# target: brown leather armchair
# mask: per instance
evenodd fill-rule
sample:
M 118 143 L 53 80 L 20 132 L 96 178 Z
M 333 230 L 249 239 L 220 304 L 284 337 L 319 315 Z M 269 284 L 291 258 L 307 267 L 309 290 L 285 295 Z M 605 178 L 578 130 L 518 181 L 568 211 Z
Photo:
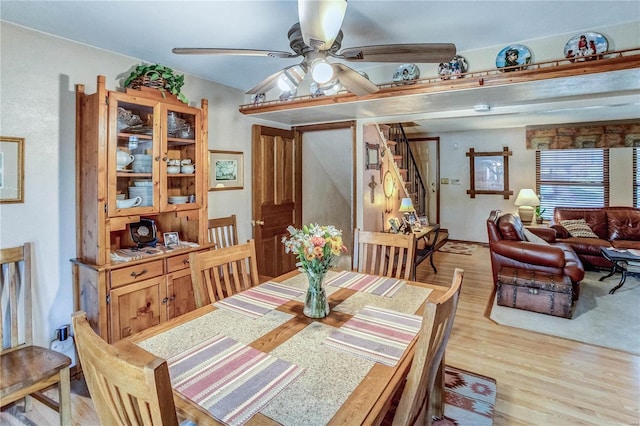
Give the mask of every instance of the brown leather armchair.
M 502 267 L 507 267 L 551 273 L 569 277 L 573 285 L 573 301 L 577 300 L 579 295 L 579 283 L 584 277 L 584 269 L 580 260 L 574 251 L 569 245 L 555 242 L 555 230 L 548 228 L 532 228 L 528 230 L 544 241 L 538 242 L 529 241 L 525 234 L 524 227 L 519 217 L 509 213 L 502 215 L 499 209 L 491 212 L 487 222 L 487 227 L 494 284 L 497 283 L 498 273 Z

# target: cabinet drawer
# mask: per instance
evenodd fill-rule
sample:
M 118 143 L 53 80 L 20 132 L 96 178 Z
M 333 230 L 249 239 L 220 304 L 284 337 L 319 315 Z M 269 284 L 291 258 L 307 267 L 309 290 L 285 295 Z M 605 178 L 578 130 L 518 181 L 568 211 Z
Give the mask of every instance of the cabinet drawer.
M 159 276 L 164 274 L 163 261 L 158 259 L 157 261 L 149 262 L 111 271 L 111 287 L 113 288 L 127 284 L 140 281 Z
M 168 273 L 188 268 L 190 267 L 189 263 L 189 259 L 190 253 L 174 256 L 167 259 L 167 271 Z

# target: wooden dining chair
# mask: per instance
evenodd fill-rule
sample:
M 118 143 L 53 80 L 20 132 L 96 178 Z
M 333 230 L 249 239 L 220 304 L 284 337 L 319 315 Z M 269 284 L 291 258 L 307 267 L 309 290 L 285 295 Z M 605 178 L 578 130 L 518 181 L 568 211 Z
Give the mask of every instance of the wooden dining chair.
M 72 360 L 64 354 L 32 344 L 32 292 L 31 269 L 31 243 L 26 243 L 22 246 L 0 249 L 0 294 L 2 295 L 0 303 L 0 340 L 2 344 L 2 352 L 0 352 L 0 406 L 3 407 L 25 397 L 25 411 L 30 410 L 32 397 L 60 413 L 60 425 L 71 425 L 70 380 L 69 366 Z M 45 389 L 57 384 L 60 398 L 57 402 L 43 393 Z M 9 323 L 4 322 L 8 319 Z M 4 334 L 8 331 L 9 335 Z
M 94 332 L 87 320 L 86 312 L 80 311 L 72 314 L 72 321 L 77 350 L 91 398 L 101 423 L 105 425 L 166 425 L 170 426 L 178 424 L 167 362 L 126 340 L 119 341 L 117 347 L 107 343 Z
M 253 239 L 245 243 L 208 251 L 191 253 L 190 258 L 191 275 L 195 301 L 198 308 L 242 291 L 248 288 L 258 285 L 260 281 L 257 268 L 255 243 Z
M 442 416 L 443 406 L 442 398 L 444 394 L 444 353 L 452 329 L 464 273 L 462 269 L 456 268 L 453 275 L 452 284 L 445 294 L 440 297 L 434 302 L 426 302 L 421 328 L 419 332 L 412 364 L 393 419 L 392 425 L 431 425 L 434 416 L 438 417 Z
M 415 236 L 411 234 L 400 234 L 364 231 L 356 228 L 354 234 L 353 270 L 359 272 L 383 276 L 407 279 L 411 279 L 414 265 L 415 247 Z
M 230 216 L 217 218 L 209 219 L 208 224 L 209 243 L 214 242 L 216 248 L 222 248 L 238 244 L 237 228 L 236 221 L 236 214 Z

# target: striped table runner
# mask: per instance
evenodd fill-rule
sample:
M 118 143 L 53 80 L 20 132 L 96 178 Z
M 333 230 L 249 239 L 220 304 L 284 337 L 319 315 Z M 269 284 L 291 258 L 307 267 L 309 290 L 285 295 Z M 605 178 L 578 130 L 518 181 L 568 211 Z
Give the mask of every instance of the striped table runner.
M 393 278 L 363 274 L 358 272 L 346 271 L 342 271 L 328 281 L 327 285 L 349 289 L 386 297 L 392 297 L 405 285 L 405 281 Z
M 292 299 L 297 298 L 305 292 L 287 286 L 272 282 L 268 282 L 263 284 L 226 298 L 214 303 L 215 306 L 226 309 L 254 318 L 260 317 Z
M 409 344 L 420 329 L 422 317 L 417 315 L 406 314 L 391 310 L 374 307 L 368 305 L 325 339 L 322 343 L 336 349 L 345 351 L 370 360 L 394 367 Z
M 242 425 L 271 401 L 275 396 L 289 385 L 303 373 L 304 369 L 293 364 L 247 346 L 223 335 L 217 335 L 167 360 L 173 388 L 201 406 L 218 419 L 230 425 Z

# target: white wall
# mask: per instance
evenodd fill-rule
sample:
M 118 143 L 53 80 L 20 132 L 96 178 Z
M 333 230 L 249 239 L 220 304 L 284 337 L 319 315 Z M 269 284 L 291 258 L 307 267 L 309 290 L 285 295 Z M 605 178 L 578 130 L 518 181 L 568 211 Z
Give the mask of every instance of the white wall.
M 517 207 L 513 204 L 520 188 L 535 188 L 535 150 L 526 150 L 525 128 L 507 129 L 445 133 L 432 136 L 440 136 L 440 156 L 441 178 L 460 179 L 460 184 L 441 184 L 440 189 L 441 204 L 440 219 L 441 227 L 449 229 L 449 238 L 456 240 L 487 242 L 486 221 L 491 210 L 498 209 L 504 212 L 517 212 Z M 470 161 L 466 154 L 472 147 L 477 152 L 487 152 L 502 151 L 503 146 L 507 146 L 514 153 L 509 158 L 509 187 L 514 193 L 507 201 L 500 195 L 477 195 L 472 199 L 466 192 L 470 186 Z M 610 206 L 632 206 L 632 148 L 616 148 L 610 150 Z M 435 168 L 435 155 L 430 155 L 430 168 Z
M 309 132 L 303 132 L 302 151 L 302 193 L 303 205 L 302 218 L 303 224 L 316 223 L 323 225 L 332 225 L 343 231 L 343 242 L 351 251 L 353 229 L 352 223 L 353 179 L 352 173 L 353 167 L 353 131 L 350 128 Z M 339 258 L 339 266 L 350 268 L 350 255 Z
M 97 75 L 105 75 L 108 89 L 115 90 L 131 68 L 141 61 L 0 22 L 0 135 L 25 138 L 25 164 L 24 203 L 0 205 L 0 247 L 11 247 L 29 241 L 33 242 L 34 296 L 34 343 L 48 346 L 56 327 L 69 323 L 73 307 L 71 265 L 69 260 L 76 255 L 75 190 L 75 84 L 85 84 L 87 93 L 95 93 Z M 186 75 L 183 93 L 197 106 L 201 97 L 209 100 L 209 148 L 240 151 L 245 152 L 245 190 L 214 192 L 209 193 L 209 218 L 234 213 L 238 215 L 239 237 L 244 240 L 251 236 L 250 220 L 251 208 L 251 140 L 250 121 L 237 111 L 245 97 L 241 91 Z

